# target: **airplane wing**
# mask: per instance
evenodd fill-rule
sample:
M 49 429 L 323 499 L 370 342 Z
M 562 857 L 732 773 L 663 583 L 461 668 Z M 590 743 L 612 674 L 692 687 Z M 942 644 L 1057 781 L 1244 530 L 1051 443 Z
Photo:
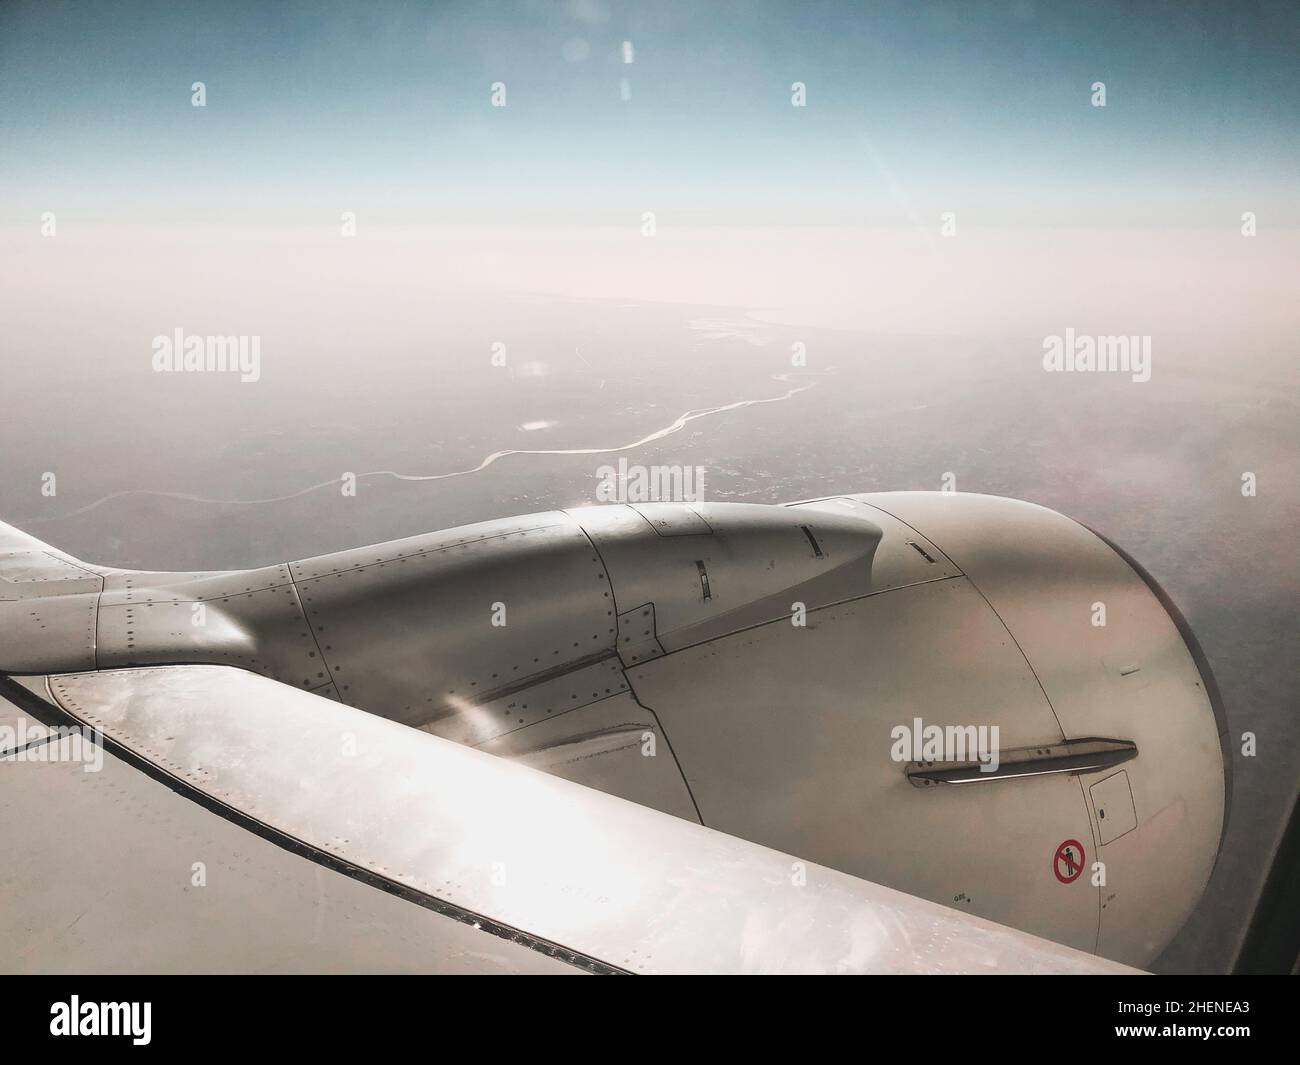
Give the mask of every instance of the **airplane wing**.
M 6 970 L 25 972 L 213 972 L 798 973 L 1133 972 L 1120 965 L 820 866 L 434 736 L 237 668 L 217 665 L 178 665 L 25 677 L 0 676 L 0 842 L 0 938 Z

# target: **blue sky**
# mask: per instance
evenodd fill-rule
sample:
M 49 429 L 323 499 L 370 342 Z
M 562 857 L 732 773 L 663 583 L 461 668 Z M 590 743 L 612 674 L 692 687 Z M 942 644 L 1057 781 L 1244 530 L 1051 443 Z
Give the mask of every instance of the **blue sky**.
M 583 3 L 416 4 L 10 4 L 0 8 L 0 221 L 22 224 L 49 210 L 95 221 L 308 222 L 351 209 L 371 221 L 629 222 L 648 209 L 682 221 L 748 224 L 900 224 L 951 209 L 994 225 L 1038 224 L 1215 226 L 1249 208 L 1285 226 L 1300 224 L 1296 180 L 1300 164 L 1300 17 L 1294 4 L 969 3 Z M 1106 82 L 1108 107 L 1089 106 L 1090 85 Z M 808 107 L 789 105 L 793 81 L 807 83 Z M 507 84 L 508 107 L 490 107 L 489 86 Z M 208 107 L 189 105 L 193 81 L 207 84 Z M 634 63 L 623 63 L 622 41 L 635 47 Z

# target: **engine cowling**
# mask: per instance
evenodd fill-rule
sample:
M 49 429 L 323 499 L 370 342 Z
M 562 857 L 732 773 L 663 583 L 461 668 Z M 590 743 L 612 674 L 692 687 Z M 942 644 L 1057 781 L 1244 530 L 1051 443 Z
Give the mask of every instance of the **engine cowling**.
M 178 663 L 231 664 L 864 878 L 1131 964 L 1150 962 L 1184 922 L 1209 879 L 1227 815 L 1226 723 L 1211 674 L 1187 624 L 1154 580 L 1120 550 L 1079 524 L 1041 506 L 995 497 L 934 492 L 840 496 L 783 506 L 720 503 L 609 505 L 504 519 L 254 570 L 183 574 L 120 571 L 83 564 L 7 527 L 0 528 L 0 671 L 53 672 Z M 977 753 L 903 740 L 975 737 Z

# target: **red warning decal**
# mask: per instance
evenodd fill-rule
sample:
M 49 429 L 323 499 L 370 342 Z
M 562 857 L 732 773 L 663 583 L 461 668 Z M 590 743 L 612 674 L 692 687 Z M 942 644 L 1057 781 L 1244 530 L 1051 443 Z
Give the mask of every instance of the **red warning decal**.
M 1063 841 L 1057 848 L 1054 857 L 1053 868 L 1056 878 L 1062 883 L 1071 883 L 1079 877 L 1083 870 L 1085 854 L 1082 846 L 1076 839 Z

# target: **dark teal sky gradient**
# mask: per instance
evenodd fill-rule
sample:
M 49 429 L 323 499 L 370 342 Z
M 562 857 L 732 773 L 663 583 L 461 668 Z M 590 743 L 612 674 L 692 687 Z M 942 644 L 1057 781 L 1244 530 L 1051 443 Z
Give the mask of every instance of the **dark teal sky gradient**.
M 645 209 L 675 221 L 751 224 L 896 224 L 954 209 L 967 224 L 1218 226 L 1250 209 L 1277 225 L 1300 225 L 1300 6 L 1294 4 L 1096 3 L 588 3 L 431 4 L 35 3 L 0 5 L 0 222 L 26 224 L 51 209 L 63 220 L 290 223 L 329 220 L 350 209 L 371 222 L 634 222 Z M 563 46 L 576 37 L 588 43 L 586 60 L 567 63 Z M 509 107 L 489 107 L 489 85 L 507 83 Z M 790 107 L 791 82 L 808 84 L 808 108 Z M 190 84 L 207 83 L 208 107 L 190 107 Z M 1089 106 L 1094 80 L 1107 83 L 1108 107 Z M 633 65 L 620 60 L 625 38 L 636 47 Z M 631 81 L 632 100 L 620 100 L 621 77 Z

